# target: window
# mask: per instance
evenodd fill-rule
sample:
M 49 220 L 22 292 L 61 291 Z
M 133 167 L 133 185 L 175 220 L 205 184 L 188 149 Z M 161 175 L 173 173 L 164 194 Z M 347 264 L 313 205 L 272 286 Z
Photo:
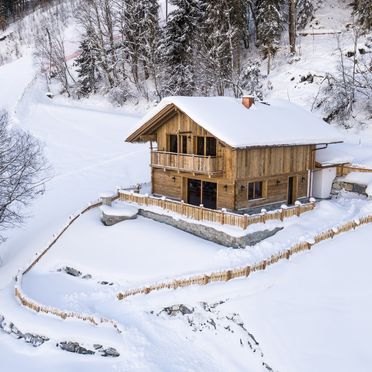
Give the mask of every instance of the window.
M 197 137 L 196 138 L 196 153 L 197 155 L 208 156 L 216 156 L 216 138 L 212 137 L 205 137 L 199 136 Z
M 202 137 L 198 136 L 197 139 L 197 152 L 196 150 L 197 155 L 204 155 L 204 137 Z
M 178 151 L 178 144 L 177 135 L 170 134 L 169 137 L 169 152 L 177 153 Z
M 248 183 L 248 200 L 258 199 L 263 197 L 263 183 L 262 181 L 258 181 L 256 182 L 252 182 Z
M 187 136 L 185 135 L 184 134 L 181 138 L 181 151 L 183 154 L 187 154 Z
M 207 137 L 206 140 L 206 156 L 216 156 L 216 139 L 213 137 Z

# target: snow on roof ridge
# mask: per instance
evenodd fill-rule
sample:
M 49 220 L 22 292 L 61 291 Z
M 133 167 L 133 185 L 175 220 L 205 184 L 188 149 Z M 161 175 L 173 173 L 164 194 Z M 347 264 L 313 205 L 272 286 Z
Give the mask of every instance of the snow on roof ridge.
M 137 129 L 168 105 L 173 104 L 188 115 L 191 119 L 220 140 L 235 148 L 259 146 L 292 145 L 299 145 L 336 142 L 343 140 L 338 132 L 313 114 L 288 101 L 282 100 L 269 100 L 263 103 L 258 101 L 248 109 L 243 106 L 240 99 L 224 96 L 205 97 L 201 96 L 170 96 L 162 99 L 156 107 L 148 112 L 138 124 Z

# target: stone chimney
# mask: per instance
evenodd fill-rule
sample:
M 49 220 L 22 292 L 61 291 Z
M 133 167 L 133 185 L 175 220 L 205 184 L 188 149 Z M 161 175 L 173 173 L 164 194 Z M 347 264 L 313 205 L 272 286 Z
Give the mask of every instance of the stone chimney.
M 242 96 L 242 103 L 248 110 L 252 105 L 253 103 L 254 105 L 254 101 L 255 101 L 253 96 Z

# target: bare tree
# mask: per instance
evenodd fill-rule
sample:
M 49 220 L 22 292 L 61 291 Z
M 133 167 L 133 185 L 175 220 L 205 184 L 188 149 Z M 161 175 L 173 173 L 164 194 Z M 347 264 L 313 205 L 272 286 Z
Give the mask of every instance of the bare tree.
M 50 24 L 46 22 L 42 31 L 37 34 L 35 38 L 35 55 L 38 60 L 42 70 L 47 77 L 47 80 L 54 78 L 58 80 L 62 85 L 64 91 L 70 96 L 70 81 L 75 83 L 75 80 L 71 74 L 67 64 L 62 33 L 60 27 L 54 24 Z
M 328 122 L 336 121 L 346 128 L 353 127 L 353 112 L 356 105 L 357 105 L 371 115 L 372 83 L 372 62 L 370 57 L 358 53 L 357 45 L 360 34 L 360 30 L 356 27 L 354 29 L 354 44 L 353 51 L 345 54 L 345 50 L 341 47 L 340 37 L 338 35 L 338 47 L 340 58 L 338 70 L 335 74 L 327 73 L 321 85 L 318 93 L 312 106 L 317 108 L 322 107 L 326 115 L 324 119 Z
M 26 132 L 16 129 L 9 128 L 8 123 L 8 116 L 6 112 L 2 111 L 0 113 L 0 243 L 5 240 L 3 233 L 6 229 L 10 228 L 22 222 L 24 218 L 24 208 L 38 193 L 46 180 L 46 164 L 39 141 Z

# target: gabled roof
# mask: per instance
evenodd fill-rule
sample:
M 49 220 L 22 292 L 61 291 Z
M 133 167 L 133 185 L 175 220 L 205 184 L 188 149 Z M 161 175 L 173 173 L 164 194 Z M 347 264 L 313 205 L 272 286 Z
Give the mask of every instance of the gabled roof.
M 155 117 L 159 118 L 164 114 L 169 115 L 175 107 L 187 114 L 191 119 L 210 133 L 231 147 L 238 148 L 262 146 L 295 145 L 322 144 L 342 141 L 341 137 L 336 130 L 313 114 L 288 101 L 280 100 L 273 100 L 266 102 L 258 102 L 248 109 L 242 105 L 241 100 L 229 97 L 190 97 L 174 96 L 165 98 L 153 109 L 148 112 L 139 122 L 136 129 L 126 140 L 130 142 L 135 142 L 139 140 L 141 135 L 152 134 L 156 123 Z

